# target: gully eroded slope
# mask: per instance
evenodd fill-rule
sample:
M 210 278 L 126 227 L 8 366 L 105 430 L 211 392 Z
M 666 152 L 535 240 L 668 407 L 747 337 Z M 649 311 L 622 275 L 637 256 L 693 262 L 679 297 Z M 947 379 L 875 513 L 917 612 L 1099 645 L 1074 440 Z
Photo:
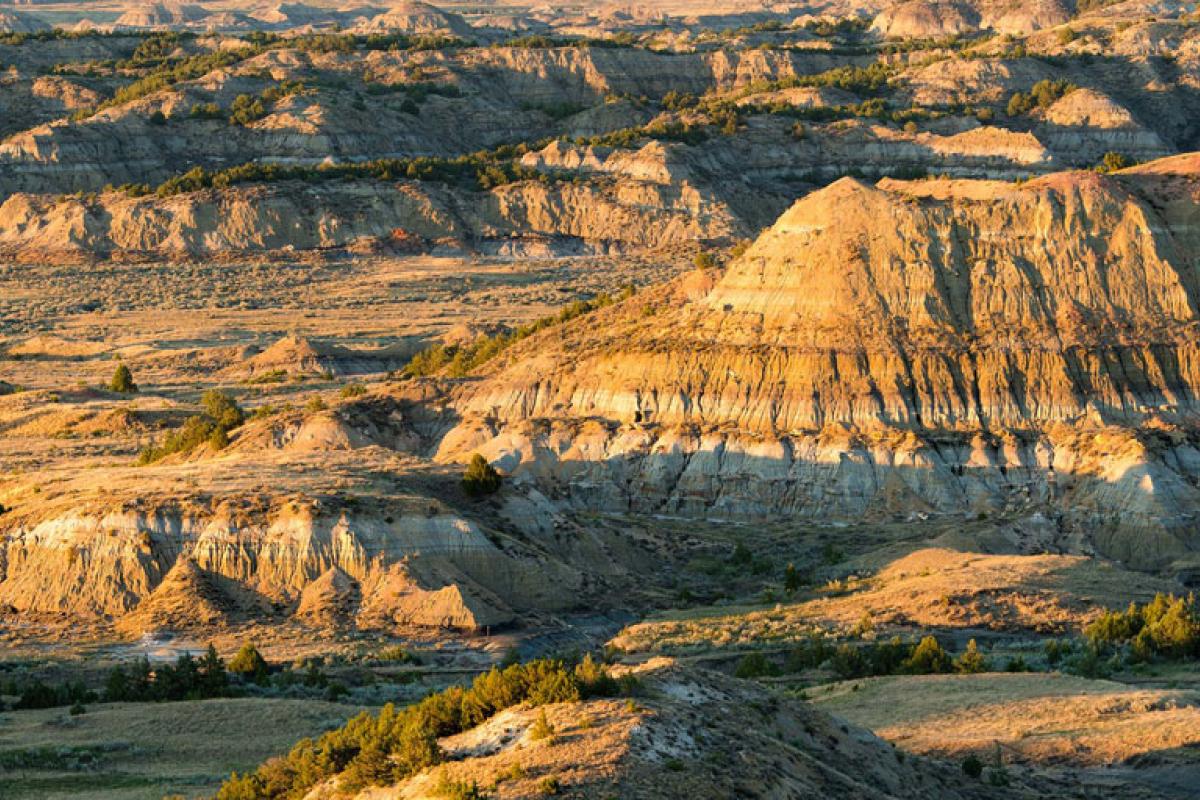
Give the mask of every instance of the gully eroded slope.
M 1191 158 L 1179 158 L 1117 176 L 1067 172 L 1021 185 L 976 181 L 883 182 L 875 187 L 847 178 L 797 203 L 717 280 L 702 275 L 638 297 L 598 318 L 532 339 L 465 388 L 456 401 L 462 419 L 441 443 L 439 457 L 454 460 L 479 449 L 514 471 L 535 476 L 578 505 L 706 514 L 856 516 L 875 513 L 1036 511 L 1052 520 L 1063 548 L 1092 550 L 1148 568 L 1184 559 L 1198 543 L 1190 528 L 1200 464 L 1195 423 L 1200 374 L 1196 341 L 1200 296 L 1196 259 L 1200 190 Z

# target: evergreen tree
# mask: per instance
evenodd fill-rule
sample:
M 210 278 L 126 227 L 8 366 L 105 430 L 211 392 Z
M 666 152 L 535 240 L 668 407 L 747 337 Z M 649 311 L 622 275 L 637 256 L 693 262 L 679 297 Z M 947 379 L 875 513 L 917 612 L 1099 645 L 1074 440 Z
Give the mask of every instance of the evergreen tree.
M 951 659 L 938 642 L 933 636 L 925 636 L 904 663 L 904 670 L 911 674 L 921 674 L 942 673 L 950 671 Z
M 131 372 L 125 364 L 121 363 L 116 368 L 109 384 L 109 389 L 114 392 L 126 394 L 136 393 L 138 389 L 137 385 L 133 381 Z
M 107 678 L 104 696 L 107 702 L 122 702 L 130 699 L 129 677 L 122 666 L 118 665 L 112 668 Z
M 784 590 L 789 595 L 794 595 L 799 589 L 802 582 L 798 571 L 793 563 L 788 563 L 785 569 L 784 584 Z
M 222 695 L 229 685 L 224 663 L 214 646 L 210 643 L 204 656 L 200 663 L 200 682 L 205 696 L 213 697 Z
M 981 673 L 987 671 L 988 667 L 987 659 L 979 652 L 975 638 L 969 641 L 965 650 L 955 662 L 955 669 L 961 673 Z
M 464 474 L 462 481 L 462 487 L 469 496 L 476 497 L 493 494 L 499 490 L 501 483 L 501 477 L 497 470 L 480 454 L 474 454 Z
M 153 687 L 151 666 L 147 657 L 143 657 L 135 662 L 130 672 L 128 700 L 143 700 L 152 698 Z
M 257 649 L 252 643 L 246 642 L 228 664 L 228 671 L 256 683 L 262 684 L 267 680 L 269 672 L 269 666 Z

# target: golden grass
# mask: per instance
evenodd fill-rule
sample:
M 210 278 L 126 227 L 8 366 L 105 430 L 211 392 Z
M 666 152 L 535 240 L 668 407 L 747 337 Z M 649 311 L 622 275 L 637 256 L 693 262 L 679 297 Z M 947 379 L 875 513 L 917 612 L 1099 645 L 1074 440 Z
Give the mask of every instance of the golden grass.
M 1045 764 L 1097 765 L 1118 763 L 1138 756 L 1200 746 L 1200 697 L 1195 692 L 1134 689 L 1118 683 L 1083 679 L 1064 675 L 991 673 L 975 675 L 896 676 L 849 681 L 812 692 L 812 701 L 825 710 L 870 729 L 899 746 L 921 754 L 960 758 L 969 752 L 990 753 L 998 743 L 1008 759 Z
M 189 798 L 209 797 L 231 769 L 250 769 L 270 757 L 285 752 L 299 739 L 341 724 L 360 709 L 351 706 L 308 700 L 240 698 L 196 702 L 93 705 L 87 713 L 73 718 L 63 709 L 7 712 L 0 728 L 0 760 L 19 759 L 20 753 L 47 749 L 54 752 L 89 751 L 97 762 L 89 768 L 80 763 L 74 768 L 33 754 L 31 766 L 5 771 L 1 780 L 4 800 L 85 796 L 97 800 L 158 800 L 173 793 Z M 37 768 L 39 760 L 51 768 Z
M 960 629 L 981 628 L 1010 632 L 1031 631 L 1047 634 L 1077 632 L 1104 607 L 1120 607 L 1135 599 L 1146 600 L 1157 591 L 1171 591 L 1171 583 L 1080 556 L 1041 555 L 1031 556 L 966 553 L 940 548 L 926 548 L 897 559 L 871 577 L 849 580 L 836 587 L 823 587 L 814 598 L 786 604 L 708 608 L 660 615 L 622 630 L 612 643 L 629 651 L 679 651 L 714 647 L 735 648 L 794 641 L 817 629 L 849 629 L 867 613 L 878 628 Z

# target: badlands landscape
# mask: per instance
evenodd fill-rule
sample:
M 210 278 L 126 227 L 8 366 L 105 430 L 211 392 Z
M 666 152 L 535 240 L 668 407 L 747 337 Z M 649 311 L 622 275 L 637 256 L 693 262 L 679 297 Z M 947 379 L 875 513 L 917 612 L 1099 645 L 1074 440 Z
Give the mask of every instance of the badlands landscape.
M 724 0 L 524 5 L 513 2 L 21 0 L 0 4 L 0 798 L 307 800 L 410 798 L 1184 799 L 1200 783 L 1200 323 L 1200 9 L 1178 0 Z

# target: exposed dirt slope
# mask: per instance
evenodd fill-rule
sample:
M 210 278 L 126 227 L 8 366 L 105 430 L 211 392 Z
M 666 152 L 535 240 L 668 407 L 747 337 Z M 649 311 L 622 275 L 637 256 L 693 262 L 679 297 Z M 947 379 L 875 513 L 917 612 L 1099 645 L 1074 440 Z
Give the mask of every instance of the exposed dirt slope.
M 554 490 L 580 505 L 753 515 L 776 513 L 847 515 L 1044 510 L 1064 535 L 1082 529 L 1084 545 L 1141 566 L 1162 566 L 1197 547 L 1188 522 L 1200 461 L 1194 422 L 1200 388 L 1195 333 L 1200 322 L 1200 283 L 1195 260 L 1200 184 L 1193 176 L 1145 171 L 1118 176 L 1066 172 L 1021 185 L 984 181 L 862 182 L 847 178 L 798 202 L 721 276 L 690 279 L 640 296 L 591 320 L 530 339 L 461 390 L 456 405 L 463 419 L 442 441 L 440 458 L 458 459 L 480 449 L 510 471 L 543 477 Z

